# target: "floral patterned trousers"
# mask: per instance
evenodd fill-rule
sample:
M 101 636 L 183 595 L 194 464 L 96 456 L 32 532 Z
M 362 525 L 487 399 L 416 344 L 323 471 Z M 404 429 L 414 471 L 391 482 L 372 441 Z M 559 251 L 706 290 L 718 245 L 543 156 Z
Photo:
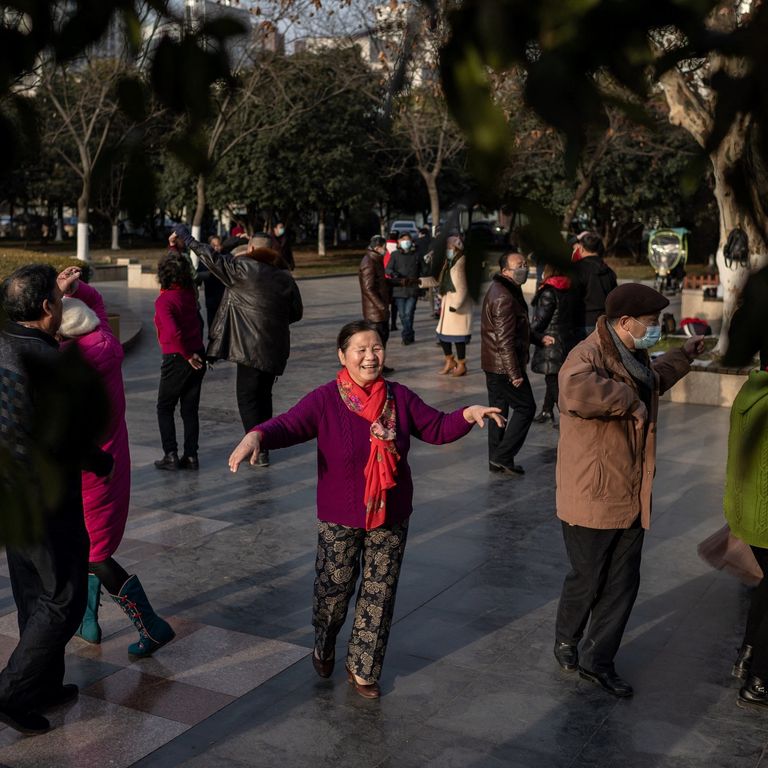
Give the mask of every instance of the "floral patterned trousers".
M 378 681 L 380 676 L 391 624 L 400 569 L 406 543 L 408 522 L 368 530 L 320 521 L 318 525 L 318 544 L 313 604 L 313 624 L 315 628 L 315 650 L 318 657 L 324 660 L 334 657 L 336 638 L 345 621 L 349 604 L 362 569 L 362 578 L 356 599 L 354 623 L 347 654 L 347 668 L 369 684 Z

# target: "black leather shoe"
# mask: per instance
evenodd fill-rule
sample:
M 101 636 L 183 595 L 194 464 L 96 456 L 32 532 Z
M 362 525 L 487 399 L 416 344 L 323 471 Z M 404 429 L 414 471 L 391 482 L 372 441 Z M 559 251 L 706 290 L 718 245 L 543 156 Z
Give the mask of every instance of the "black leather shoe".
M 176 452 L 171 452 L 166 454 L 165 454 L 163 458 L 154 462 L 155 467 L 160 470 L 166 470 L 175 471 L 179 469 L 179 459 Z
M 579 666 L 579 674 L 581 678 L 594 683 L 598 685 L 611 694 L 617 697 L 628 697 L 632 696 L 634 692 L 632 686 L 613 671 L 599 672 L 591 671 Z
M 578 645 L 555 641 L 554 655 L 562 670 L 568 672 L 574 672 L 578 670 Z
M 261 450 L 257 458 L 256 466 L 261 467 L 267 467 L 270 465 L 269 450 Z
M 751 675 L 747 680 L 745 685 L 741 688 L 738 695 L 737 704 L 741 706 L 755 706 L 768 708 L 768 688 L 765 683 L 759 678 Z
M 0 707 L 0 721 L 6 724 L 15 730 L 26 735 L 35 735 L 45 733 L 50 730 L 50 724 L 48 720 L 37 712 L 27 712 L 8 707 Z
M 319 659 L 313 650 L 312 659 L 313 666 L 317 674 L 322 678 L 330 678 L 333 672 L 335 663 L 335 656 L 327 660 L 323 660 Z
M 40 704 L 40 709 L 44 711 L 59 706 L 73 702 L 79 697 L 79 687 L 75 684 L 64 684 L 57 690 L 45 697 Z
M 197 456 L 188 456 L 184 455 L 179 460 L 179 469 L 183 469 L 196 471 L 199 470 L 199 461 Z
M 489 461 L 489 471 L 502 475 L 513 476 L 521 476 L 525 474 L 525 470 L 520 465 L 514 464 L 511 467 L 495 463 Z
M 533 422 L 541 424 L 545 423 L 548 421 L 554 422 L 554 417 L 552 411 L 546 411 L 542 410 L 538 415 L 534 417 Z
M 753 652 L 753 646 L 744 643 L 739 651 L 737 658 L 732 668 L 732 676 L 739 679 L 746 679 L 749 673 L 751 667 Z

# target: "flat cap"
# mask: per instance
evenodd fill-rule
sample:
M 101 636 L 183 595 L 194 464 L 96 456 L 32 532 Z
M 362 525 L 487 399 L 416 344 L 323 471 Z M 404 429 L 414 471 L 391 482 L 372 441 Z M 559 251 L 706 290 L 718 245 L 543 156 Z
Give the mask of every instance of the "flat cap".
M 611 320 L 622 316 L 638 317 L 645 315 L 656 315 L 669 305 L 669 300 L 657 291 L 645 285 L 638 283 L 626 283 L 615 288 L 607 295 L 605 308 L 606 314 Z

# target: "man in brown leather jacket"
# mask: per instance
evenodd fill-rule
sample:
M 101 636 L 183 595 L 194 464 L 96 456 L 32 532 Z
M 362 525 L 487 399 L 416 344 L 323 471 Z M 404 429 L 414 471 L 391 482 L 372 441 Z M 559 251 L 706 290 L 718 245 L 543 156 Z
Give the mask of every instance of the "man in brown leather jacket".
M 362 315 L 364 319 L 374 324 L 385 347 L 388 341 L 390 330 L 389 322 L 390 316 L 391 290 L 386 276 L 383 260 L 386 253 L 386 238 L 375 234 L 371 239 L 367 250 L 359 266 L 359 279 L 362 302 Z M 390 373 L 395 370 L 385 365 L 383 369 L 383 373 Z
M 511 407 L 513 413 L 505 429 L 494 424 L 489 426 L 489 471 L 509 476 L 524 475 L 524 469 L 515 463 L 515 457 L 523 445 L 535 413 L 535 402 L 526 369 L 529 358 L 529 344 L 548 345 L 553 343 L 552 337 L 539 335 L 531 331 L 527 305 L 520 287 L 527 281 L 529 268 L 524 255 L 516 252 L 507 252 L 499 260 L 500 272 L 495 275 L 484 299 L 481 316 L 481 366 L 486 375 L 489 405 L 499 407 L 505 420 Z
M 651 361 L 647 351 L 660 339 L 659 314 L 670 302 L 650 287 L 630 282 L 614 289 L 606 299 L 606 315 L 598 318 L 596 330 L 570 352 L 559 374 L 560 434 L 556 473 L 556 506 L 571 567 L 563 586 L 556 620 L 555 656 L 563 671 L 575 672 L 619 698 L 633 695 L 632 686 L 615 673 L 614 660 L 639 589 L 641 555 L 644 532 L 650 525 L 652 484 L 654 476 L 659 397 L 689 372 L 692 359 L 703 350 L 702 336 L 692 337 L 683 345 Z

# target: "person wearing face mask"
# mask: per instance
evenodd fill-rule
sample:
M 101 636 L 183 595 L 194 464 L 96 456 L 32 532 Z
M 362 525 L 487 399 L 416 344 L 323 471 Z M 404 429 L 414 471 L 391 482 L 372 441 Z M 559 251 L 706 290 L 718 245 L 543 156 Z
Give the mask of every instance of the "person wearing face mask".
M 614 659 L 639 588 L 641 552 L 645 530 L 650 526 L 659 397 L 690 371 L 691 360 L 703 351 L 703 336 L 690 337 L 683 346 L 651 361 L 647 351 L 660 340 L 659 314 L 670 302 L 653 288 L 631 282 L 611 290 L 606 301 L 606 315 L 598 318 L 596 330 L 570 352 L 559 373 L 560 436 L 556 471 L 556 505 L 571 569 L 565 579 L 557 612 L 554 654 L 561 668 L 596 684 L 616 697 L 632 696 L 633 688 L 615 672 Z
M 285 225 L 282 221 L 278 221 L 271 231 L 271 248 L 279 253 L 291 272 L 295 269 L 295 263 L 290 238 Z
M 403 345 L 411 345 L 415 340 L 415 334 L 413 326 L 417 297 L 419 289 L 419 278 L 428 275 L 428 270 L 426 264 L 413 247 L 411 236 L 407 233 L 401 233 L 398 240 L 398 247 L 392 254 L 386 268 L 386 273 L 392 282 L 393 294 L 402 326 L 401 333 Z
M 499 407 L 505 419 L 510 409 L 514 412 L 505 427 L 491 424 L 488 432 L 489 452 L 489 470 L 503 476 L 513 477 L 523 475 L 524 471 L 515 459 L 525 440 L 535 414 L 535 401 L 526 370 L 530 344 L 551 346 L 555 341 L 550 335 L 542 336 L 531 329 L 527 305 L 521 287 L 528 279 L 529 268 L 524 255 L 510 250 L 499 259 L 500 272 L 495 275 L 484 299 L 481 315 L 481 366 L 486 376 L 489 405 Z
M 445 357 L 445 364 L 440 374 L 458 377 L 466 375 L 466 344 L 470 341 L 473 309 L 474 304 L 468 290 L 466 274 L 466 262 L 463 243 L 460 237 L 453 235 L 446 240 L 446 258 L 440 273 L 438 292 L 442 298 L 439 320 L 436 333 Z M 452 345 L 456 346 L 456 357 L 452 353 Z

